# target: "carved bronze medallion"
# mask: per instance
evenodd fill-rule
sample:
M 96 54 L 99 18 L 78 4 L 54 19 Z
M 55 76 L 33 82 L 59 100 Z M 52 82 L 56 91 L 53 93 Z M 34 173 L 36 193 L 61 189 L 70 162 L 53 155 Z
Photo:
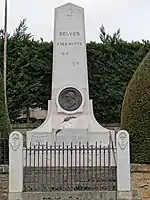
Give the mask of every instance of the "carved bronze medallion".
M 64 110 L 68 111 L 72 111 L 76 110 L 81 106 L 82 102 L 82 96 L 80 92 L 76 89 L 72 87 L 70 87 L 63 89 L 60 93 L 58 99 L 60 105 Z

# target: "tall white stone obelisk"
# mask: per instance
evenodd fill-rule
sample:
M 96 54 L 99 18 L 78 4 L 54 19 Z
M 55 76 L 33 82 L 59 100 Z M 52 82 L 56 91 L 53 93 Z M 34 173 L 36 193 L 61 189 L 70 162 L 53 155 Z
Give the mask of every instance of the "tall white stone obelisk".
M 102 127 L 95 119 L 93 112 L 92 102 L 89 98 L 88 76 L 87 65 L 86 45 L 84 13 L 84 8 L 68 3 L 55 9 L 54 37 L 53 60 L 52 87 L 52 92 L 51 101 L 49 101 L 48 112 L 47 118 L 43 124 L 38 128 L 34 130 L 27 132 L 27 138 L 28 146 L 30 142 L 33 144 L 39 142 L 44 145 L 47 140 L 50 143 L 56 142 L 60 143 L 64 142 L 68 143 L 72 141 L 75 143 L 82 142 L 88 142 L 93 143 L 96 141 L 100 141 L 102 145 L 107 145 L 109 140 L 109 135 L 110 131 Z

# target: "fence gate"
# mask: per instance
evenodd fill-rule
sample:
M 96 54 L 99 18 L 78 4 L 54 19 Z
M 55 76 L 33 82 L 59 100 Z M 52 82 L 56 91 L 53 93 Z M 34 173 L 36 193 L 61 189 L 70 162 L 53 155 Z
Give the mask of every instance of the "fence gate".
M 107 191 L 117 191 L 115 152 L 115 148 L 111 145 L 106 146 L 108 147 L 103 147 L 96 142 L 96 144 L 91 146 L 87 143 L 85 146 L 80 144 L 75 146 L 71 144 L 67 146 L 63 144 L 62 146 L 58 146 L 55 144 L 51 146 L 45 145 L 47 146 L 39 146 L 41 145 L 33 146 L 30 145 L 30 148 L 24 148 L 25 161 L 24 166 L 24 192 L 40 192 L 63 191 Z

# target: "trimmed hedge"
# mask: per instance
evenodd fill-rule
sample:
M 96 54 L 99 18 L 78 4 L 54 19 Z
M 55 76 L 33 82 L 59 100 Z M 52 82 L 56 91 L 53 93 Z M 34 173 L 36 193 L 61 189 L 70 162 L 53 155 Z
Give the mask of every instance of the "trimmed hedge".
M 5 108 L 4 90 L 3 78 L 1 72 L 0 73 L 0 164 L 8 164 L 8 156 L 9 152 L 8 143 L 8 137 L 11 130 L 11 128 L 9 118 Z
M 87 44 L 87 60 L 89 80 L 89 87 L 90 97 L 93 101 L 94 114 L 99 123 L 107 123 L 120 122 L 121 114 L 121 108 L 125 90 L 133 74 L 141 61 L 149 50 L 150 48 L 150 41 L 145 40 L 132 42 L 128 42 L 121 39 L 119 30 L 112 35 L 107 34 L 103 26 L 100 29 L 100 38 L 99 43 L 91 42 Z M 51 98 L 52 67 L 53 53 L 53 42 L 44 42 L 43 39 L 36 41 L 30 36 L 33 34 L 28 34 L 25 20 L 22 20 L 13 35 L 8 34 L 7 43 L 7 91 L 9 115 L 10 119 L 13 121 L 20 116 L 22 112 L 27 111 L 29 107 L 33 108 L 38 107 L 47 109 L 47 100 Z M 0 70 L 3 70 L 3 33 L 1 30 L 0 35 Z
M 0 138 L 4 138 L 5 137 L 7 138 L 11 130 L 9 120 L 5 107 L 4 91 L 3 78 L 1 72 L 0 73 Z
M 134 163 L 150 163 L 150 51 L 143 60 L 135 72 L 130 82 L 129 83 L 125 93 L 122 109 L 121 118 L 121 127 L 122 129 L 126 129 L 130 134 L 131 142 L 131 161 Z

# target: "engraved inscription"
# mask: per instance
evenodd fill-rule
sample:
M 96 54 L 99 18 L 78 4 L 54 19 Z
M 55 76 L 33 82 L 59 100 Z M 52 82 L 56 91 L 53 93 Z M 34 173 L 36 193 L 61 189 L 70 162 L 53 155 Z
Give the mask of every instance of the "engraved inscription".
M 63 56 L 68 55 L 68 52 L 61 52 L 62 57 Z
M 66 88 L 60 92 L 58 99 L 60 105 L 64 110 L 68 111 L 72 111 L 77 110 L 80 106 L 82 102 L 82 96 L 80 92 L 76 89 L 71 87 L 67 87 L 69 88 Z
M 59 36 L 67 36 L 65 37 L 74 36 L 80 36 L 80 32 L 73 32 L 69 31 L 71 32 L 59 32 Z
M 64 41 L 58 41 L 57 40 L 56 45 L 61 47 L 64 46 L 82 46 L 83 44 L 83 42 L 81 41 L 68 41 L 70 42 Z M 74 37 L 78 37 L 82 34 L 81 33 L 77 31 L 72 31 L 74 32 L 70 31 L 65 31 L 63 32 L 61 31 L 58 33 L 59 37 L 69 37 L 67 38 Z
M 46 146 L 46 144 L 49 140 L 48 135 L 32 135 L 31 140 L 31 145 L 37 147 L 40 145 L 41 146 Z
M 71 19 L 71 18 L 74 14 L 73 10 L 70 8 L 69 7 L 67 14 L 65 15 L 69 18 L 67 19 Z
M 11 137 L 11 143 L 10 141 L 11 146 L 14 151 L 17 151 L 20 145 L 20 141 L 19 134 L 15 132 Z
M 81 42 L 57 42 L 57 46 L 82 46 L 84 44 Z
M 74 66 L 76 66 L 80 64 L 80 62 L 78 61 L 73 61 L 72 64 Z
M 63 197 L 43 197 L 43 199 L 41 200 L 65 200 L 63 199 L 68 200 L 79 200 L 79 197 L 73 196 L 68 196 L 67 199 Z M 90 199 L 88 197 L 88 199 L 86 198 L 88 200 Z
M 65 135 L 58 135 L 56 139 L 56 144 L 58 145 L 62 145 L 64 142 L 64 144 L 69 146 L 72 141 L 72 145 L 78 145 L 80 141 L 81 143 L 82 144 L 86 144 L 85 139 L 84 137 L 80 136 L 74 136 L 76 135 L 69 137 L 71 138 L 65 137 Z
M 127 136 L 126 132 L 121 132 L 119 136 L 119 141 L 118 142 L 121 149 L 124 150 L 126 147 L 128 143 Z

